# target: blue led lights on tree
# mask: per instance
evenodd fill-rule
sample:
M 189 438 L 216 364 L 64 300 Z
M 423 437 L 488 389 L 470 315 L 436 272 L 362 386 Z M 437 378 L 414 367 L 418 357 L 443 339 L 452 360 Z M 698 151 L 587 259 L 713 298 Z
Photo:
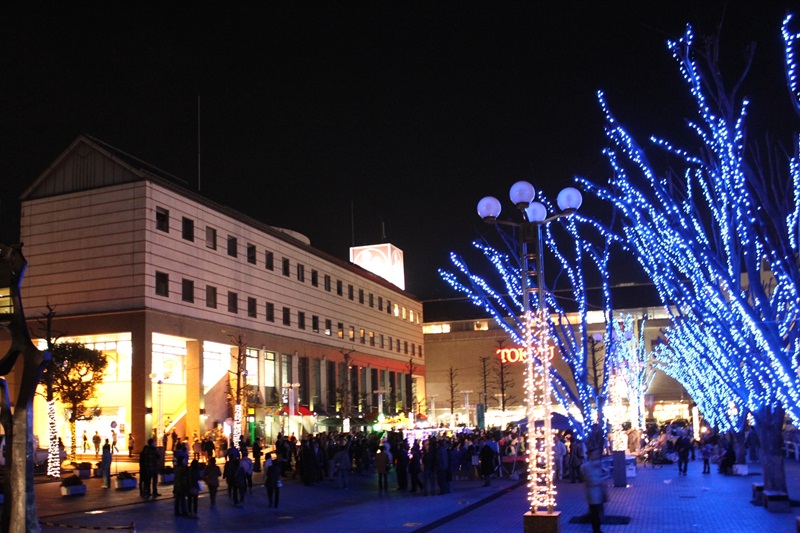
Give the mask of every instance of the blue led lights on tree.
M 719 63 L 719 38 L 696 43 L 690 26 L 684 36 L 667 44 L 694 99 L 696 115 L 688 124 L 696 142 L 685 150 L 661 139 L 650 139 L 655 147 L 666 151 L 680 167 L 664 170 L 654 168 L 645 150 L 613 116 L 602 92 L 598 97 L 606 119 L 606 133 L 612 144 L 605 151 L 614 174 L 607 187 L 580 180 L 588 191 L 611 203 L 621 218 L 621 229 L 615 228 L 649 276 L 672 316 L 672 323 L 664 332 L 666 341 L 656 348 L 657 366 L 684 384 L 707 419 L 722 429 L 738 427 L 746 413 L 752 413 L 761 442 L 765 490 L 787 490 L 779 437 L 785 410 L 794 420 L 800 420 L 800 330 L 797 326 L 800 273 L 798 265 L 798 214 L 800 210 L 800 164 L 797 138 L 793 157 L 768 145 L 765 151 L 747 140 L 745 125 L 749 101 L 736 95 L 753 59 L 750 48 L 743 73 L 731 90 L 724 84 Z M 783 25 L 787 77 L 795 112 L 799 114 L 795 56 L 799 35 L 788 30 L 792 17 L 785 18 Z
M 549 321 L 549 338 L 560 358 L 569 368 L 572 380 L 554 369 L 551 373 L 551 388 L 558 403 L 568 414 L 576 434 L 580 439 L 586 436 L 591 422 L 603 418 L 601 410 L 607 390 L 607 365 L 602 365 L 602 383 L 597 392 L 589 380 L 589 341 L 586 326 L 587 313 L 590 309 L 584 277 L 587 269 L 599 275 L 602 292 L 602 303 L 594 302 L 595 306 L 602 305 L 607 324 L 610 329 L 612 311 L 608 275 L 609 248 L 613 238 L 604 240 L 596 224 L 574 213 L 571 217 L 559 219 L 559 224 L 548 223 L 544 225 L 543 237 L 549 253 L 559 261 L 562 270 L 558 277 L 565 276 L 574 292 L 575 310 L 568 310 L 545 285 L 545 299 Z M 497 226 L 501 242 L 508 252 L 504 253 L 485 242 L 474 242 L 473 246 L 492 265 L 490 281 L 484 276 L 473 273 L 462 256 L 455 253 L 449 254 L 456 271 L 439 270 L 440 276 L 454 289 L 466 295 L 474 305 L 485 310 L 509 336 L 512 342 L 521 346 L 525 344 L 526 323 L 523 311 L 520 258 L 514 251 L 518 241 L 516 233 L 520 228 L 506 229 L 508 226 Z M 562 228 L 571 239 L 570 246 L 559 246 L 553 233 L 553 225 Z M 555 211 L 548 201 L 542 200 L 549 212 Z M 538 311 L 538 301 L 532 300 L 531 305 Z M 493 282 L 503 289 L 493 289 Z M 533 335 L 534 344 L 540 337 Z M 592 241 L 603 241 L 599 246 Z M 533 353 L 543 353 L 537 349 Z

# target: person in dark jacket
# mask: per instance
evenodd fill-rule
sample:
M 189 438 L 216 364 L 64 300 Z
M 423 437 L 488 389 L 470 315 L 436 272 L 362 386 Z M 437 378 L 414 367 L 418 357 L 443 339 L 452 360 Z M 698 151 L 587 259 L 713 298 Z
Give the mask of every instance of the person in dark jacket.
M 419 440 L 417 440 L 410 451 L 409 466 L 409 475 L 411 483 L 411 488 L 409 492 L 413 493 L 417 492 L 417 488 L 419 488 L 421 492 L 425 489 L 420 478 L 422 455 L 420 448 Z
M 481 477 L 483 478 L 485 487 L 491 486 L 491 477 L 495 467 L 496 457 L 496 451 L 482 439 L 478 441 L 480 446 L 479 457 Z
M 397 453 L 394 458 L 394 462 L 396 473 L 398 488 L 398 490 L 405 491 L 408 489 L 408 475 L 409 461 L 407 443 L 403 440 L 398 445 Z
M 450 488 L 448 478 L 449 474 L 451 477 L 450 469 L 451 467 L 450 462 L 449 439 L 442 439 L 437 446 L 435 456 L 435 461 L 436 477 L 439 488 L 438 494 L 442 495 L 450 492 Z
M 282 484 L 281 478 L 283 469 L 281 465 L 281 461 L 277 455 L 273 455 L 272 460 L 266 468 L 265 485 L 267 492 L 269 507 L 273 507 L 277 508 L 279 502 L 280 488 Z

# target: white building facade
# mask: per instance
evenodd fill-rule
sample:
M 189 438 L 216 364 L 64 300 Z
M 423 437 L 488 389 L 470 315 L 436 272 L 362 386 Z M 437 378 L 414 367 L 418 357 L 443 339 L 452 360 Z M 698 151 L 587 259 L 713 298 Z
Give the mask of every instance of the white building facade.
M 21 237 L 29 267 L 23 282 L 23 299 L 34 338 L 42 335 L 32 320 L 52 306 L 56 312 L 54 328 L 62 340 L 76 340 L 103 351 L 110 361 L 106 379 L 98 395 L 94 419 L 81 423 L 78 433 L 99 431 L 104 436 L 132 434 L 140 444 L 156 430 L 191 436 L 231 422 L 234 404 L 244 405 L 246 435 L 273 439 L 278 432 L 303 433 L 337 426 L 336 414 L 357 417 L 376 410 L 378 391 L 383 391 L 385 412 L 415 411 L 426 388 L 421 301 L 375 274 L 313 248 L 305 236 L 265 224 L 210 201 L 171 182 L 168 175 L 95 139 L 80 136 L 22 196 Z M 47 435 L 44 409 L 37 405 L 37 434 Z

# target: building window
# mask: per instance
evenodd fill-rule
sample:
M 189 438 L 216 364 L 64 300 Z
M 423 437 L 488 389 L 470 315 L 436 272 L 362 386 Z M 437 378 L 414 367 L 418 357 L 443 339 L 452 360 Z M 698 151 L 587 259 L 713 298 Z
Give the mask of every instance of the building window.
M 297 272 L 297 278 L 299 282 L 304 282 L 305 277 L 304 272 L 304 265 L 299 263 L 298 263 L 296 268 Z
M 207 226 L 206 229 L 206 247 L 213 250 L 217 250 L 217 233 L 215 228 Z
M 330 336 L 332 335 L 332 322 L 330 319 L 326 319 L 325 322 L 325 335 Z
M 237 238 L 229 235 L 227 239 L 227 254 L 232 257 L 237 257 Z
M 252 297 L 248 297 L 248 303 L 247 307 L 248 311 L 247 312 L 249 317 L 256 318 L 257 316 L 257 305 L 256 298 Z
M 208 285 L 206 287 L 206 306 L 210 308 L 217 308 L 217 292 L 216 287 Z
M 393 313 L 395 317 L 399 317 L 400 315 L 400 308 L 399 304 L 394 304 L 393 311 Z
M 165 232 L 169 232 L 169 212 L 166 208 L 156 207 L 156 229 Z
M 288 307 L 283 307 L 282 311 L 283 319 L 283 324 L 287 326 L 291 326 L 290 312 L 290 308 Z
M 414 356 L 416 355 L 416 346 L 413 342 L 411 345 L 411 355 Z
M 319 317 L 315 315 L 312 315 L 312 331 L 316 333 L 320 332 L 319 331 Z
M 410 352 L 409 351 L 408 341 L 404 341 L 404 352 L 406 355 Z
M 362 304 L 364 304 L 364 291 L 363 289 L 359 289 L 358 294 L 359 303 Z
M 349 329 L 349 337 L 348 337 L 351 342 L 354 342 L 355 340 L 355 330 L 354 326 L 350 326 Z
M 160 272 L 156 272 L 155 277 L 155 293 L 160 296 L 168 297 L 169 286 L 169 277 L 167 273 Z
M 344 337 L 344 328 L 343 323 L 338 323 L 338 337 L 339 339 L 343 339 Z
M 194 220 L 184 217 L 182 219 L 182 239 L 190 241 L 194 241 Z
M 305 313 L 301 311 L 299 311 L 297 321 L 298 319 L 298 328 L 300 329 L 304 329 L 306 328 L 305 319 Z
M 193 280 L 183 279 L 182 282 L 182 300 L 185 302 L 194 303 L 194 284 Z
M 378 309 L 379 311 L 383 311 L 383 298 L 379 296 L 378 299 Z
M 404 305 L 402 308 L 402 318 L 404 321 L 407 317 L 407 309 Z
M 401 341 L 398 337 L 398 339 L 396 339 L 396 350 L 399 354 L 401 351 Z
M 386 302 L 386 309 L 389 315 L 390 313 L 391 315 L 391 309 L 392 307 L 391 302 L 392 301 L 388 300 Z
M 266 320 L 269 322 L 274 322 L 274 304 L 270 302 L 267 302 L 265 308 L 265 312 Z
M 348 298 L 351 300 L 355 299 L 354 298 L 354 289 L 353 285 L 349 284 L 348 285 Z
M 256 264 L 257 263 L 256 254 L 256 246 L 253 244 L 248 243 L 247 246 L 247 262 L 252 264 Z
M 361 328 L 359 330 L 359 334 L 360 342 L 363 344 L 367 343 L 366 342 L 366 334 L 365 329 Z
M 383 349 L 385 348 L 385 339 L 384 334 L 380 334 L 380 348 Z
M 324 278 L 324 287 L 325 291 L 330 292 L 331 290 L 331 279 L 330 275 L 325 275 Z
M 282 263 L 282 272 L 284 276 L 290 276 L 290 262 L 288 258 L 283 258 Z
M 369 334 L 369 343 L 371 347 L 374 347 L 375 345 L 375 336 L 374 332 L 370 331 Z
M 336 291 L 338 296 L 342 296 L 343 294 L 343 283 L 341 280 L 337 280 L 336 287 L 337 287 Z
M 393 340 L 391 336 L 389 336 L 387 346 L 388 346 L 388 350 L 392 350 L 393 348 Z
M 368 304 L 370 308 L 374 308 L 374 294 L 370 292 L 368 300 L 369 304 Z
M 236 292 L 228 291 L 228 312 L 233 313 L 238 313 L 238 295 Z
M 312 286 L 317 287 L 318 285 L 318 271 L 312 269 L 311 274 L 311 282 Z

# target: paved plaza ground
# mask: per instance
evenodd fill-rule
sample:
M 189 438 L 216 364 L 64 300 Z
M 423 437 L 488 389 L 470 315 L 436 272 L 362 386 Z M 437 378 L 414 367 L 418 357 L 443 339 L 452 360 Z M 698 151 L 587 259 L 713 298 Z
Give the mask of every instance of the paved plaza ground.
M 170 486 L 163 486 L 158 500 L 143 501 L 136 490 L 124 491 L 102 488 L 98 478 L 87 480 L 88 491 L 86 496 L 61 497 L 58 482 L 38 481 L 36 486 L 38 510 L 44 533 L 69 531 L 64 527 L 91 527 L 95 530 L 116 526 L 124 528 L 134 525 L 137 532 L 186 531 L 342 531 L 350 533 L 448 532 L 519 532 L 523 530 L 522 518 L 527 508 L 527 489 L 522 481 L 506 478 L 493 480 L 492 487 L 483 487 L 480 481 L 454 480 L 452 494 L 427 497 L 395 491 L 392 474 L 388 493 L 379 494 L 375 473 L 364 476 L 351 475 L 349 489 L 339 491 L 333 481 L 324 481 L 310 487 L 290 478 L 283 485 L 279 509 L 267 508 L 265 489 L 258 483 L 243 505 L 236 508 L 222 489 L 216 509 L 210 509 L 207 493 L 201 493 L 198 519 L 174 517 Z M 604 533 L 670 532 L 796 532 L 795 516 L 800 516 L 800 507 L 796 501 L 788 514 L 772 513 L 751 503 L 751 483 L 760 480 L 760 466 L 751 464 L 749 476 L 731 477 L 715 473 L 704 476 L 700 460 L 690 464 L 688 477 L 677 476 L 677 465 L 639 468 L 636 477 L 628 478 L 628 487 L 610 488 L 610 502 L 604 507 L 607 515 L 631 517 L 628 525 L 603 525 Z M 558 485 L 557 510 L 561 512 L 561 532 L 591 532 L 591 525 L 571 522 L 587 511 L 583 485 L 560 481 Z M 786 460 L 790 495 L 796 500 L 800 499 L 800 462 Z M 111 471 L 136 470 L 136 465 L 120 461 Z

